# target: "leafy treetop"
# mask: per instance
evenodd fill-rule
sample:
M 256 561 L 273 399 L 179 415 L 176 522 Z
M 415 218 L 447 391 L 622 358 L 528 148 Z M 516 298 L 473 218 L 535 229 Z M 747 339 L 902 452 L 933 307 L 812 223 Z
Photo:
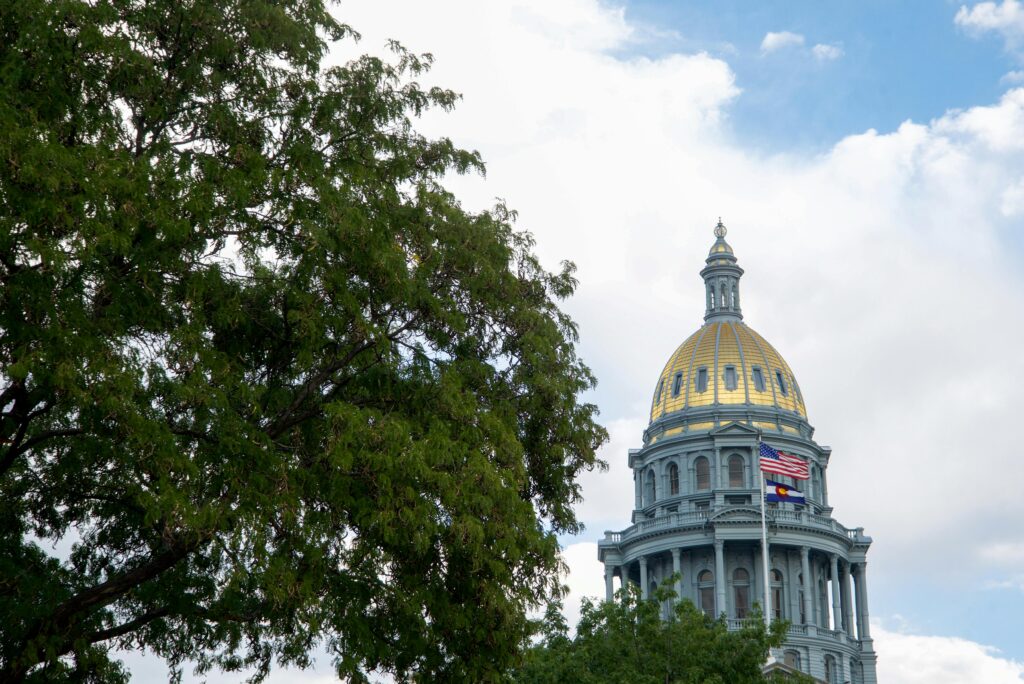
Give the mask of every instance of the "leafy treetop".
M 147 648 L 179 670 L 184 662 L 265 676 L 274 661 L 303 667 L 316 646 L 331 651 L 340 677 L 358 682 L 373 670 L 434 681 L 498 679 L 515 657 L 528 630 L 525 609 L 559 594 L 557 533 L 576 531 L 577 474 L 600 464 L 594 452 L 606 437 L 592 406 L 578 399 L 595 381 L 575 354 L 576 327 L 556 304 L 576 287 L 571 264 L 552 274 L 538 264 L 530 235 L 514 230 L 511 210 L 469 213 L 439 183 L 446 172 L 483 171 L 478 155 L 416 133 L 411 120 L 428 108 L 452 108 L 456 94 L 416 84 L 431 60 L 392 44 L 392 60 L 364 57 L 331 69 L 321 64 L 331 43 L 357 37 L 315 0 L 20 0 L 0 3 L 0 508 L 0 681 L 119 681 L 128 675 L 107 656 L 110 648 Z M 57 541 L 73 542 L 69 556 L 51 551 Z
M 517 684 L 759 684 L 776 680 L 763 671 L 770 649 L 782 645 L 788 626 L 788 622 L 776 621 L 766 628 L 761 612 L 757 607 L 739 630 L 730 631 L 724 618 L 714 619 L 706 616 L 688 600 L 676 601 L 676 594 L 670 588 L 677 576 L 666 579 L 648 600 L 641 599 L 639 587 L 631 584 L 617 593 L 615 602 L 594 603 L 585 598 L 575 637 L 570 637 L 558 603 L 550 604 L 539 628 L 541 640 L 527 649 L 524 661 L 513 673 L 512 679 Z M 794 675 L 786 680 L 795 684 L 810 684 L 813 680 L 806 676 Z

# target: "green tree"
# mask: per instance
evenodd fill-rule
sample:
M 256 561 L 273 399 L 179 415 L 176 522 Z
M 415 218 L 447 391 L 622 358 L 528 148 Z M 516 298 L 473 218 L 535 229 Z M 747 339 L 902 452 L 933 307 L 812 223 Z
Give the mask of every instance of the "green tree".
M 766 629 L 760 610 L 756 610 L 741 630 L 729 631 L 724 619 L 711 619 L 698 610 L 689 600 L 675 601 L 675 593 L 666 587 L 672 583 L 666 580 L 649 601 L 642 599 L 638 588 L 632 585 L 618 592 L 614 602 L 594 603 L 585 598 L 575 637 L 570 638 L 557 603 L 549 608 L 539 628 L 541 640 L 527 649 L 523 663 L 512 675 L 517 684 L 757 684 L 772 681 L 761 671 L 771 648 L 782 644 L 788 623 L 776 622 Z M 674 600 L 672 611 L 666 620 L 662 614 L 662 605 Z M 803 677 L 792 682 L 811 680 Z
M 259 678 L 276 662 L 304 667 L 316 646 L 333 653 L 340 677 L 358 681 L 371 669 L 434 681 L 496 679 L 514 660 L 529 628 L 524 611 L 559 594 L 557 534 L 580 530 L 571 505 L 579 499 L 578 473 L 599 465 L 594 451 L 606 437 L 593 407 L 579 399 L 595 380 L 575 354 L 576 327 L 557 306 L 575 287 L 571 263 L 553 274 L 542 269 L 509 209 L 470 214 L 440 184 L 445 173 L 483 171 L 478 155 L 417 133 L 410 122 L 426 108 L 451 108 L 457 95 L 415 82 L 431 61 L 392 44 L 392 60 L 364 57 L 330 69 L 323 62 L 331 43 L 357 37 L 317 0 L 0 0 L 0 681 L 116 681 L 126 675 L 107 655 L 111 648 L 146 648 L 178 668 L 193 658 L 202 670 L 252 668 Z M 69 555 L 53 551 L 56 542 L 74 542 Z

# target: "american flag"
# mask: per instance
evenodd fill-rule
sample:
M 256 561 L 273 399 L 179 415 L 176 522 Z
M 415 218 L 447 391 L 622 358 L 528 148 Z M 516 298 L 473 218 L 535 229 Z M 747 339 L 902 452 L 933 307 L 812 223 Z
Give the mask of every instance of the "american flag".
M 759 449 L 760 459 L 760 467 L 762 471 L 791 477 L 795 479 L 804 480 L 809 479 L 809 471 L 807 462 L 796 456 L 779 451 L 764 443 L 760 443 Z

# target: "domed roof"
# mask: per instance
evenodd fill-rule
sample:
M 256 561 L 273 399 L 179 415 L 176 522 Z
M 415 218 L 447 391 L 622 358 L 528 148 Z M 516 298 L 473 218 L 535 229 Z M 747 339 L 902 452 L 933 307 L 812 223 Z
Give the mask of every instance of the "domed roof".
M 758 427 L 766 427 L 763 409 L 778 410 L 787 416 L 807 423 L 806 410 L 798 384 L 789 366 L 779 353 L 755 331 L 744 323 L 740 303 L 739 281 L 743 273 L 732 249 L 725 240 L 727 230 L 720 219 L 714 230 L 715 239 L 700 275 L 704 279 L 706 303 L 705 324 L 682 343 L 669 359 L 658 380 L 651 410 L 651 423 L 667 415 L 692 409 L 706 417 L 698 425 L 715 425 L 706 421 L 707 412 L 723 406 L 756 408 L 761 415 L 759 420 L 748 416 L 747 420 Z M 732 420 L 739 416 L 730 407 Z
M 685 340 L 670 357 L 657 382 L 650 417 L 652 422 L 664 415 L 691 408 L 720 405 L 745 405 L 774 408 L 791 412 L 806 420 L 806 410 L 798 384 L 788 364 L 770 343 L 740 319 L 709 320 Z

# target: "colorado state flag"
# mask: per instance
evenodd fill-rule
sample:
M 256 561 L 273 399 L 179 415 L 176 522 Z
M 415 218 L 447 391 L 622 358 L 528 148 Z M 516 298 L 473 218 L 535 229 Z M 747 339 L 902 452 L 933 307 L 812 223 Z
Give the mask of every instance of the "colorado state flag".
M 788 502 L 798 504 L 806 504 L 805 497 L 803 493 L 786 485 L 776 482 L 770 480 L 766 480 L 766 502 Z

